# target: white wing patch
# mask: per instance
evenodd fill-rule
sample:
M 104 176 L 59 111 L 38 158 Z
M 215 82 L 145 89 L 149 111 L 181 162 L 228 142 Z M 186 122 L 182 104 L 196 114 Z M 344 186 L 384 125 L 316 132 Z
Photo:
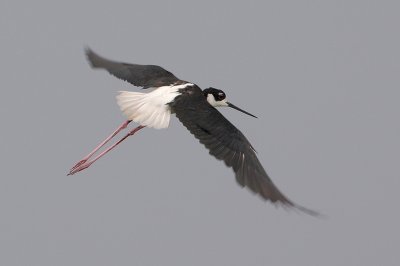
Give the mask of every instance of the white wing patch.
M 126 115 L 128 119 L 133 121 L 143 126 L 159 129 L 168 127 L 170 119 L 171 112 L 170 108 L 167 104 L 171 102 L 180 94 L 178 90 L 194 84 L 189 83 L 185 84 L 159 87 L 148 93 L 123 91 L 120 91 L 116 98 L 117 98 L 117 102 L 122 112 Z

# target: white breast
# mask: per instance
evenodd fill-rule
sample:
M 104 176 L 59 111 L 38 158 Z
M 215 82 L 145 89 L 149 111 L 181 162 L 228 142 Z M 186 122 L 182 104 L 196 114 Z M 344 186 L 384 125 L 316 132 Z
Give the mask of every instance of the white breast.
M 122 112 L 126 115 L 128 119 L 140 124 L 140 125 L 159 129 L 168 127 L 170 119 L 171 111 L 168 104 L 174 100 L 176 96 L 181 94 L 177 91 L 193 84 L 189 83 L 184 84 L 159 87 L 148 93 L 120 91 L 116 98 Z

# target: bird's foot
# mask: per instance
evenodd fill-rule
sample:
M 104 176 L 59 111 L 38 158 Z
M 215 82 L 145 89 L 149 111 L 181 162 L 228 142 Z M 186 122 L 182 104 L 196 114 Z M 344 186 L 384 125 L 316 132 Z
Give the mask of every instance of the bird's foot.
M 93 162 L 87 162 L 87 159 L 84 159 L 80 161 L 73 167 L 72 167 L 70 171 L 67 175 L 72 175 L 85 169 L 89 167 Z
M 75 169 L 82 165 L 82 164 L 86 163 L 88 159 L 86 159 L 86 158 L 81 160 L 73 166 L 70 170 L 71 173 L 74 169 Z

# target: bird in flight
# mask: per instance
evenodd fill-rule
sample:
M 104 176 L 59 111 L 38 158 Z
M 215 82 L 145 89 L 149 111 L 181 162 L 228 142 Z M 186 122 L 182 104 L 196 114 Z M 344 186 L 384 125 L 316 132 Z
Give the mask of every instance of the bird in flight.
M 117 97 L 117 102 L 121 110 L 127 118 L 117 129 L 91 152 L 71 168 L 68 175 L 72 175 L 87 168 L 100 158 L 118 145 L 127 138 L 145 127 L 159 129 L 168 128 L 171 114 L 175 114 L 182 124 L 208 149 L 210 154 L 219 160 L 224 161 L 227 166 L 233 169 L 237 181 L 240 186 L 248 188 L 265 200 L 286 207 L 293 208 L 314 216 L 320 215 L 318 213 L 295 203 L 287 198 L 274 184 L 266 172 L 258 159 L 254 148 L 243 134 L 216 109 L 216 107 L 230 107 L 255 118 L 255 116 L 241 109 L 227 101 L 225 93 L 221 90 L 212 87 L 202 90 L 196 84 L 179 79 L 172 73 L 157 65 L 146 65 L 123 63 L 109 60 L 98 55 L 87 47 L 86 54 L 89 62 L 93 68 L 104 69 L 116 77 L 149 91 L 145 93 L 141 92 L 120 91 Z M 140 125 L 131 130 L 120 140 L 90 160 L 96 152 L 133 121 Z

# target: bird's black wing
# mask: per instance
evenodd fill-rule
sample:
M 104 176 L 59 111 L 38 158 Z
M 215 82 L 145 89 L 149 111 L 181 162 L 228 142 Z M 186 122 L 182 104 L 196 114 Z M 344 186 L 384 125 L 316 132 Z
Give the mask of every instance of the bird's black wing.
M 279 203 L 284 206 L 294 207 L 312 215 L 316 215 L 317 213 L 294 203 L 281 193 L 272 181 L 257 158 L 255 150 L 245 136 L 216 109 L 207 102 L 200 88 L 193 86 L 181 90 L 181 95 L 176 97 L 173 103 L 170 104 L 172 110 L 187 129 L 208 149 L 210 154 L 220 160 L 223 160 L 228 167 L 232 168 L 235 173 L 237 182 L 243 187 L 245 186 L 255 193 L 259 194 L 263 199 L 268 200 L 274 203 Z
M 88 47 L 85 52 L 90 63 L 93 68 L 103 68 L 116 77 L 126 81 L 136 86 L 145 88 L 154 87 L 158 87 L 166 85 L 170 85 L 180 81 L 177 77 L 176 77 L 170 72 L 166 70 L 159 66 L 153 65 L 144 65 L 123 63 L 109 60 L 98 55 L 90 49 Z

